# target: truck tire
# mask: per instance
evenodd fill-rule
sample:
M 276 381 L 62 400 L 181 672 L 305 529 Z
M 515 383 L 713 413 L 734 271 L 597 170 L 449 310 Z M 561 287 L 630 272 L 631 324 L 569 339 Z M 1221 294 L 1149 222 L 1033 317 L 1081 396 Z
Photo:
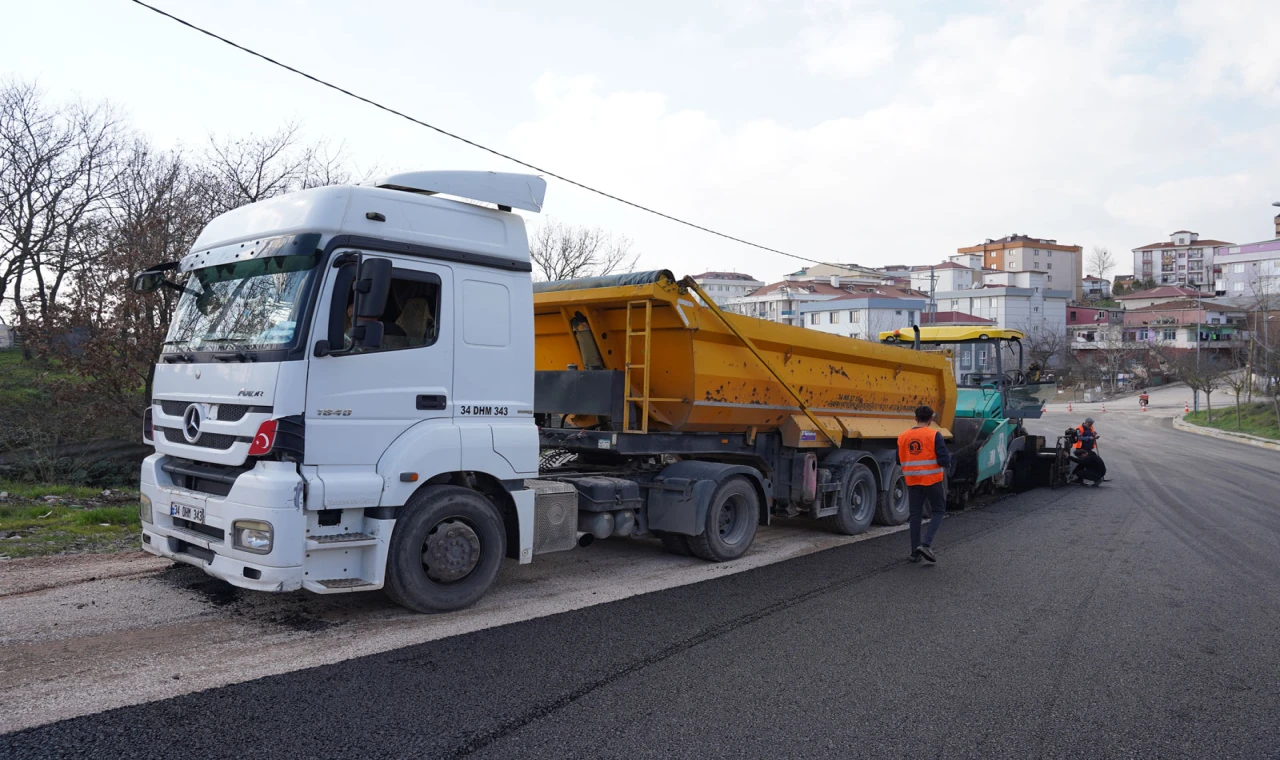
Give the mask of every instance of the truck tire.
M 846 535 L 855 535 L 865 532 L 870 526 L 877 510 L 877 492 L 875 478 L 870 469 L 861 463 L 853 467 L 840 494 L 840 507 L 836 514 L 823 518 L 823 522 L 833 531 Z
M 902 470 L 900 466 L 895 466 L 886 482 L 886 488 L 880 497 L 880 502 L 875 521 L 880 525 L 894 526 L 906 523 L 910 513 L 908 490 Z
M 754 539 L 759 519 L 759 496 L 753 485 L 743 476 L 734 476 L 724 480 L 712 495 L 707 511 L 703 532 L 699 535 L 685 537 L 688 545 L 693 554 L 705 560 L 717 562 L 735 559 L 746 553 Z
M 665 551 L 674 555 L 686 557 L 694 556 L 690 548 L 687 540 L 687 536 L 671 533 L 663 533 L 659 537 Z
M 401 509 L 392 534 L 387 562 L 385 592 L 393 602 L 418 612 L 429 613 L 456 610 L 472 605 L 484 595 L 494 582 L 506 551 L 506 537 L 502 519 L 494 505 L 481 494 L 465 488 L 450 486 L 433 486 L 415 493 Z

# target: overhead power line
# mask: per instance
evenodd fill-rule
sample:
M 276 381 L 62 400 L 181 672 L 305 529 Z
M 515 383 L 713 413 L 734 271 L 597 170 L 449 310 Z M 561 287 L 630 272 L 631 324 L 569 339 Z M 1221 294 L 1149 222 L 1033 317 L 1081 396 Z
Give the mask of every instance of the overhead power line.
M 283 69 L 381 110 L 524 167 L 634 208 L 663 218 L 676 223 L 735 242 L 765 251 L 816 264 L 826 263 L 821 261 L 756 243 L 691 222 L 585 184 L 540 167 L 399 111 L 270 57 L 140 0 L 129 0 L 134 3 L 191 29 Z

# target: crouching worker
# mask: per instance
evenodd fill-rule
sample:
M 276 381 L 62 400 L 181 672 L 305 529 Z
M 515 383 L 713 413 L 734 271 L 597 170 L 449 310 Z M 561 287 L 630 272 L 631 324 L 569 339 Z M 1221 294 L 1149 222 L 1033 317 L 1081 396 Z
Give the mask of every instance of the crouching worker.
M 940 432 L 929 427 L 935 415 L 929 406 L 921 405 L 915 411 L 916 425 L 898 437 L 898 460 L 902 468 L 909 494 L 909 532 L 911 544 L 910 562 L 919 562 L 922 558 L 931 562 L 937 562 L 931 546 L 945 515 L 946 496 L 945 475 L 951 464 L 951 457 Z M 931 505 L 932 515 L 922 538 L 921 531 L 925 501 Z
M 1078 449 L 1073 451 L 1071 458 L 1075 466 L 1072 475 L 1073 479 L 1087 485 L 1099 486 L 1105 478 L 1106 472 L 1105 464 L 1095 449 Z

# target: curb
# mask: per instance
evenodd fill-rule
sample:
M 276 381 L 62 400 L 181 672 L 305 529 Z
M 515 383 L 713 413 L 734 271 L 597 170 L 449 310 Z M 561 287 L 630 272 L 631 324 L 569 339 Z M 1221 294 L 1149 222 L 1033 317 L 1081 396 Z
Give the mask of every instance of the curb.
M 1186 421 L 1179 415 L 1173 418 L 1173 424 L 1174 428 L 1181 431 L 1234 442 L 1275 451 L 1280 451 L 1280 441 L 1276 441 L 1241 433 L 1232 433 L 1204 427 Z

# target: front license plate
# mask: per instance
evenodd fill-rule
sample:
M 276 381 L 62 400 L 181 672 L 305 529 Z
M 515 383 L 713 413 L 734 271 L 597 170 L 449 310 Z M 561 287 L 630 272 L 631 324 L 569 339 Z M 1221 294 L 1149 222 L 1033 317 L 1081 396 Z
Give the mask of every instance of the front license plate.
M 190 521 L 203 524 L 205 520 L 205 508 L 173 503 L 170 508 L 170 512 L 171 516 L 178 517 Z

